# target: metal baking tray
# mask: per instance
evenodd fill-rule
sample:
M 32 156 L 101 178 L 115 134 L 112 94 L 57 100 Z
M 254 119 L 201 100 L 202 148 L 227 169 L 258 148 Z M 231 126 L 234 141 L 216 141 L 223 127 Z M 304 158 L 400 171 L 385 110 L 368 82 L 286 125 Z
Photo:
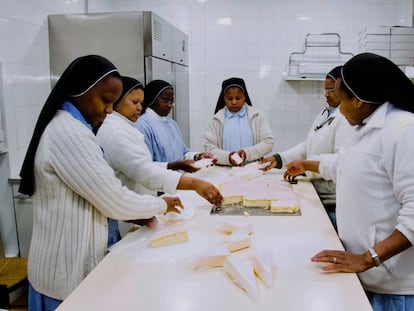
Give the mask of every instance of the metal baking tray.
M 230 205 L 221 207 L 213 206 L 210 212 L 211 215 L 230 215 L 253 216 L 301 216 L 301 212 L 300 208 L 297 212 L 287 213 L 288 212 L 280 213 L 272 212 L 269 210 L 262 207 L 246 207 L 237 203 L 236 205 Z

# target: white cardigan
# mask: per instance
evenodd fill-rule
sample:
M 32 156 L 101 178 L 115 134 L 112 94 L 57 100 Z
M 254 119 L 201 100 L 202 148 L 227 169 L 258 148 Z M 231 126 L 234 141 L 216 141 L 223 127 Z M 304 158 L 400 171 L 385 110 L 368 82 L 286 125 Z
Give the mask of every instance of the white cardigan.
M 318 155 L 334 153 L 337 153 L 349 138 L 352 132 L 353 128 L 341 113 L 340 114 L 339 108 L 335 108 L 331 115 L 334 118 L 332 122 L 326 124 L 316 131 L 315 130 L 316 127 L 324 122 L 327 116 L 322 114 L 323 110 L 316 116 L 308 133 L 306 140 L 287 150 L 279 153 L 282 159 L 283 165 L 284 166 L 291 161 L 299 159 L 315 159 Z
M 166 169 L 166 163 L 156 162 L 152 162 L 152 156 L 145 142 L 144 135 L 133 125 L 135 124 L 114 110 L 112 114 L 107 116 L 100 128 L 97 134 L 97 138 L 100 145 L 103 149 L 107 160 L 109 164 L 115 171 L 117 177 L 121 180 L 123 185 L 127 186 L 131 190 L 140 193 L 148 193 L 148 189 L 154 191 L 162 191 L 166 193 L 175 193 L 181 174 L 175 171 Z
M 272 131 L 265 117 L 258 110 L 251 106 L 246 105 L 248 118 L 253 134 L 253 145 L 245 149 L 247 162 L 257 160 L 267 155 L 272 151 L 274 140 Z M 225 115 L 225 108 L 223 108 L 214 115 L 206 132 L 204 142 L 204 150 L 213 154 L 217 159 L 217 164 L 230 165 L 229 158 L 230 152 L 223 150 L 223 131 Z
M 124 220 L 144 218 L 149 218 L 166 210 L 166 203 L 161 199 L 149 195 L 141 196 L 123 187 L 103 157 L 102 152 L 92 132 L 67 112 L 59 110 L 42 135 L 35 157 L 35 192 L 33 196 L 33 229 L 29 255 L 28 272 L 29 281 L 36 290 L 43 294 L 59 300 L 65 299 L 80 283 L 105 255 L 108 235 L 107 217 Z
M 334 117 L 333 121 L 325 124 L 317 130 L 315 132 L 315 128 L 322 124 L 326 119 L 326 115 L 322 113 L 324 110 L 317 114 L 310 129 L 306 140 L 287 150 L 279 153 L 282 160 L 282 165 L 284 166 L 291 161 L 299 159 L 318 160 L 321 155 L 333 154 L 337 153 L 350 137 L 353 131 L 353 128 L 338 109 L 336 107 L 329 117 Z M 306 172 L 307 176 L 313 179 L 312 182 L 324 205 L 335 204 L 335 191 L 336 185 L 332 180 L 322 179 L 319 174 L 308 171 Z
M 414 153 L 413 135 L 414 131 L 414 114 L 397 109 L 392 104 L 386 103 L 381 106 L 365 120 L 366 124 L 357 128 L 354 134 L 336 157 L 327 157 L 320 162 L 320 174 L 329 178 L 336 179 L 337 187 L 337 212 L 338 233 L 346 249 L 351 252 L 360 254 L 366 252 L 368 248 L 385 239 L 396 229 L 402 233 L 414 245 L 414 162 L 411 158 Z M 358 275 L 365 289 L 378 293 L 408 295 L 414 295 L 414 246 L 387 260 L 378 267 L 374 267 Z

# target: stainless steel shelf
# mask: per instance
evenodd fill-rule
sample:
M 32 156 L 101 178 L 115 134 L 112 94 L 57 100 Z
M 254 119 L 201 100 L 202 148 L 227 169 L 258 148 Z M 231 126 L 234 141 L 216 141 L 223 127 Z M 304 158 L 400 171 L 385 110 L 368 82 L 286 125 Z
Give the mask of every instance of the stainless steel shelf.
M 289 57 L 289 63 L 284 78 L 287 81 L 302 81 L 306 80 L 313 81 L 318 81 L 325 80 L 326 73 L 336 66 L 342 65 L 354 55 L 351 53 L 341 51 L 341 36 L 337 33 L 326 33 L 312 34 L 308 33 L 305 37 L 304 47 L 302 51 L 298 52 L 292 52 Z

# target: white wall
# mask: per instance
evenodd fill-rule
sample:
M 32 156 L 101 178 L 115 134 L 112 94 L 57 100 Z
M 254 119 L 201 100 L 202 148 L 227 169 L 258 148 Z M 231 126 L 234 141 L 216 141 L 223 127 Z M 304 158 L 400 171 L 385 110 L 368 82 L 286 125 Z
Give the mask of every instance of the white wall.
M 190 107 L 191 147 L 195 150 L 201 150 L 204 133 L 210 119 L 204 116 L 211 116 L 214 110 L 222 80 L 232 76 L 239 76 L 245 79 L 250 97 L 255 105 L 269 117 L 276 140 L 275 151 L 287 148 L 304 139 L 315 114 L 322 108 L 324 101 L 321 90 L 323 82 L 286 82 L 282 79 L 291 51 L 302 51 L 305 34 L 310 33 L 337 32 L 342 36 L 342 51 L 357 52 L 357 33 L 367 26 L 392 25 L 401 25 L 410 26 L 412 17 L 412 0 L 263 0 L 256 1 L 246 0 L 181 0 L 175 1 L 161 0 L 115 1 L 117 10 L 151 10 L 189 34 L 190 42 Z M 217 23 L 221 19 L 231 20 L 231 25 L 221 25 Z
M 87 7 L 90 12 L 141 10 L 151 10 L 187 33 L 190 39 L 190 57 L 191 149 L 200 150 L 205 129 L 213 112 L 222 80 L 232 76 L 244 77 L 253 104 L 266 114 L 271 124 L 276 140 L 275 150 L 284 149 L 304 139 L 314 115 L 323 105 L 322 82 L 285 82 L 282 78 L 291 52 L 302 50 L 305 33 L 338 32 L 342 38 L 343 51 L 357 52 L 357 33 L 366 26 L 393 25 L 411 25 L 413 8 L 412 0 L 215 0 L 27 0 L 0 0 L 0 62 L 3 68 L 5 127 L 9 152 L 11 177 L 17 177 L 39 111 L 50 91 L 47 14 L 85 13 Z M 224 17 L 231 25 L 221 25 L 216 22 Z

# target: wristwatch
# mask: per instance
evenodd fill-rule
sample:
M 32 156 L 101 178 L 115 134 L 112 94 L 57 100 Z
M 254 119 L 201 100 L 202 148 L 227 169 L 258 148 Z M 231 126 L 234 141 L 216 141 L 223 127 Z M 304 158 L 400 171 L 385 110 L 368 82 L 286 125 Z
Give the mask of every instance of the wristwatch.
M 368 250 L 374 262 L 375 266 L 379 266 L 381 263 L 379 256 L 374 249 L 375 248 L 368 248 Z

